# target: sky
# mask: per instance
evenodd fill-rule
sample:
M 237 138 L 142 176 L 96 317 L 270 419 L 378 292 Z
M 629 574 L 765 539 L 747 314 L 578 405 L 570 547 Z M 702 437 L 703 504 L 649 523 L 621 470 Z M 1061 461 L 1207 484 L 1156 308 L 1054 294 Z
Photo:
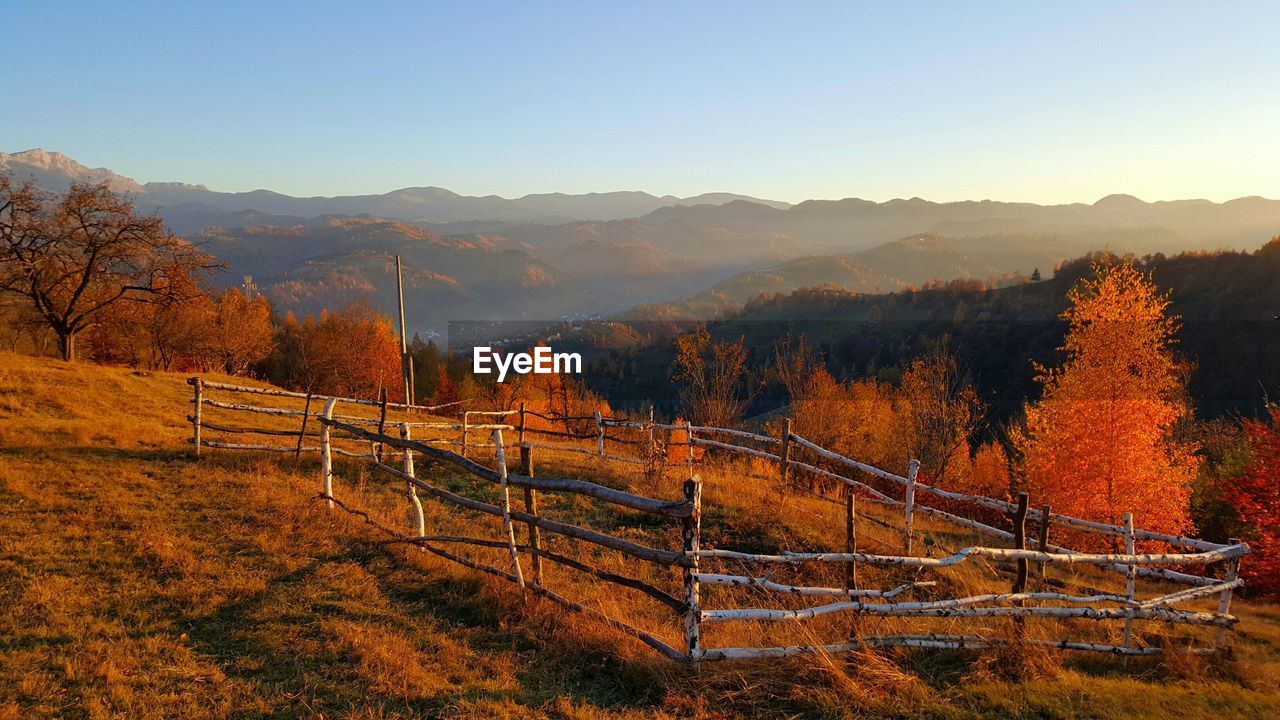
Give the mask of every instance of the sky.
M 722 190 L 787 201 L 846 197 L 1088 202 L 1114 192 L 1150 199 L 1280 197 L 1280 56 L 1275 45 L 1280 3 L 1270 2 L 548 2 L 69 2 L 6 0 L 0 66 L 10 69 L 0 87 L 0 152 L 43 147 L 139 180 L 194 182 L 227 192 L 267 188 L 294 195 L 364 194 L 432 184 L 470 195 L 635 190 L 683 196 Z

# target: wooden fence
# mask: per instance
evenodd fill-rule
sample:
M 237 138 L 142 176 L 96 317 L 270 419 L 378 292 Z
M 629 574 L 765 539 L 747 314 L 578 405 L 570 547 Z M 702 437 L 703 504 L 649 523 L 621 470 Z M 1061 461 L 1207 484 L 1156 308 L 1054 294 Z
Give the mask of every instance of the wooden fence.
M 734 429 L 591 416 L 568 417 L 539 414 L 525 408 L 500 411 L 462 411 L 458 422 L 407 419 L 443 409 L 230 385 L 193 379 L 193 449 L 211 448 L 321 454 L 321 494 L 330 506 L 356 513 L 395 538 L 462 565 L 515 583 L 519 588 L 591 616 L 672 658 L 692 661 L 764 658 L 889 646 L 976 649 L 1019 643 L 1130 656 L 1157 654 L 1171 648 L 1203 655 L 1222 650 L 1237 619 L 1229 613 L 1241 558 L 1251 551 L 1243 542 L 1223 544 L 1137 529 L 1127 514 L 1123 526 L 1084 520 L 1033 507 L 1025 493 L 1016 502 L 947 490 L 919 481 L 916 460 L 901 475 L 840 455 L 793 433 L 788 419 L 777 438 Z M 702 546 L 702 485 L 697 468 L 731 457 L 750 458 L 775 467 L 776 475 L 758 475 L 783 489 L 821 493 L 828 481 L 840 488 L 839 497 L 824 497 L 844 506 L 844 552 L 791 552 L 768 554 Z M 703 626 L 724 623 L 796 623 L 843 614 L 854 617 L 943 618 L 1013 618 L 1011 634 L 911 633 L 855 636 L 842 643 L 703 648 Z M 651 466 L 657 444 L 661 471 L 676 467 L 684 474 L 678 499 L 657 499 L 579 479 L 535 476 L 533 455 L 538 448 Z M 683 630 L 677 644 L 549 589 L 544 582 L 543 561 L 640 592 L 667 608 Z M 540 511 L 539 493 L 567 493 L 680 524 L 681 547 L 664 549 L 591 528 L 551 519 Z M 410 532 L 393 529 L 334 496 L 334 454 L 365 458 L 378 473 L 402 482 L 410 511 Z M 938 583 L 917 575 L 975 563 L 998 570 L 1010 565 L 1010 591 L 912 601 L 898 598 Z M 679 595 L 651 581 L 601 568 L 547 547 L 543 532 L 679 572 Z M 447 506 L 502 519 L 499 539 L 428 533 L 419 491 Z M 1027 638 L 1022 629 L 1026 618 L 1123 622 L 1122 643 Z M 1124 592 L 1027 589 L 1033 565 L 1043 577 L 1047 568 L 1086 566 L 1124 576 Z M 920 556 L 912 544 L 916 517 L 997 540 L 1005 547 L 969 546 L 940 557 Z M 901 554 L 875 554 L 857 551 L 857 520 L 891 524 L 858 513 L 857 502 L 873 503 L 900 517 Z M 417 477 L 414 457 L 446 465 L 497 490 L 497 502 L 476 499 Z M 750 589 L 751 597 L 828 598 L 828 603 L 798 607 L 705 608 L 703 593 L 706 588 Z M 298 429 L 233 426 L 204 419 L 201 408 L 299 418 Z M 1125 551 L 1091 554 L 1048 542 L 1052 529 L 1111 536 Z M 1183 637 L 1176 643 L 1141 645 L 1132 632 L 1139 621 L 1171 627 L 1208 627 L 1209 638 Z M 801 569 L 842 567 L 845 579 L 840 587 L 776 581 L 776 568 Z M 305 400 L 302 410 L 219 401 L 204 397 L 205 389 Z M 858 588 L 859 566 L 915 571 L 917 578 L 885 588 Z M 295 438 L 291 445 L 235 443 L 203 438 L 203 431 Z M 508 567 L 486 564 L 444 548 L 461 545 L 505 550 Z M 982 510 L 980 519 L 920 502 L 924 496 Z M 506 442 L 515 433 L 520 454 L 519 473 L 509 473 Z M 338 403 L 378 408 L 378 417 L 335 413 Z M 1216 610 L 1199 611 L 1174 607 L 1217 598 Z M 416 430 L 457 431 L 458 437 L 413 437 Z M 492 450 L 492 469 L 470 457 L 482 449 Z M 512 506 L 511 487 L 522 490 L 523 510 Z M 1138 541 L 1168 551 L 1136 553 Z M 992 525 L 992 516 L 1008 518 L 1009 530 Z M 389 420 L 388 410 L 400 410 L 407 418 Z M 1028 521 L 1038 529 L 1037 538 L 1028 536 Z M 562 429 L 536 427 L 531 418 Z M 1174 591 L 1157 584 L 1187 585 Z

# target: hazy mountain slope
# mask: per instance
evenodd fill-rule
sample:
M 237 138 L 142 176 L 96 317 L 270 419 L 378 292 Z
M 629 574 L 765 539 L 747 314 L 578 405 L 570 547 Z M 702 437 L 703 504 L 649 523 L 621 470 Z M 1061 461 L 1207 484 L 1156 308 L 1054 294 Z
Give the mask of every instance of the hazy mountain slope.
M 499 239 L 444 237 L 404 223 L 373 219 L 331 218 L 324 223 L 289 227 L 212 228 L 192 238 L 195 242 L 227 263 L 230 272 L 219 277 L 222 283 L 237 284 L 248 274 L 279 310 L 314 313 L 323 308 L 335 308 L 354 300 L 367 300 L 386 313 L 396 307 L 394 256 L 400 253 L 404 267 L 406 307 L 410 331 L 443 331 L 448 320 L 558 317 L 577 297 L 576 289 L 564 285 L 564 273 Z
M 445 332 L 447 323 L 456 320 L 555 320 L 565 317 L 617 312 L 636 304 L 687 294 L 704 285 L 717 271 L 650 247 L 587 241 L 539 256 L 505 238 L 490 236 L 444 236 L 411 224 L 375 218 L 329 217 L 285 227 L 211 228 L 190 237 L 194 242 L 226 263 L 229 269 L 215 280 L 222 285 L 238 285 L 248 275 L 280 312 L 312 313 L 365 299 L 386 313 L 396 308 L 394 256 L 400 254 L 404 271 L 407 324 L 412 332 Z
M 1059 262 L 1098 250 L 1141 255 L 1180 246 L 1180 241 L 1170 229 L 1158 228 L 1104 229 L 1047 234 L 1004 234 L 975 237 L 949 237 L 930 233 L 908 237 L 855 253 L 803 256 L 770 267 L 745 271 L 712 283 L 708 289 L 685 299 L 643 309 L 643 313 L 665 318 L 710 318 L 741 306 L 761 294 L 789 293 L 801 288 L 829 286 L 859 293 L 879 293 L 955 279 L 974 279 L 998 286 L 1030 277 L 1037 268 L 1047 276 Z
M 627 317 L 659 319 L 676 319 L 713 318 L 726 311 L 738 308 L 760 295 L 785 294 L 803 287 L 830 286 L 862 292 L 888 292 L 902 288 L 906 284 L 858 262 L 853 256 L 819 255 L 798 258 L 776 266 L 742 272 L 712 285 L 709 289 L 686 299 L 658 305 L 639 308 Z
M 522 225 L 497 228 L 493 232 L 540 252 L 560 251 L 585 242 L 598 242 L 613 245 L 639 245 L 670 253 L 687 259 L 691 262 L 711 266 L 740 268 L 772 263 L 805 254 L 803 244 L 791 237 L 750 232 L 740 233 L 717 227 L 696 227 L 680 225 L 659 225 L 636 218 L 605 222 L 576 222 L 558 226 Z

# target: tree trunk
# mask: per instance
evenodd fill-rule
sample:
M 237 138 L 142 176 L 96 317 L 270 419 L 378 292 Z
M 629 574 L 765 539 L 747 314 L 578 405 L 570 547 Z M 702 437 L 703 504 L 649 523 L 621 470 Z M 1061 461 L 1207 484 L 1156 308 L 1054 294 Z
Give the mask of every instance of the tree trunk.
M 57 331 L 59 351 L 61 358 L 65 361 L 71 362 L 75 360 L 75 331 Z

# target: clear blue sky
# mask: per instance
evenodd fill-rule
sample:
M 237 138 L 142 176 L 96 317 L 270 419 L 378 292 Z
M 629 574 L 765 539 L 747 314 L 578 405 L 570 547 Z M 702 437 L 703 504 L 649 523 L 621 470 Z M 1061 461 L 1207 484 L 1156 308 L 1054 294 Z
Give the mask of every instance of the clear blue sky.
M 97 2 L 9 1 L 0 13 L 5 27 L 0 45 L 0 151 L 44 147 L 139 179 L 201 182 L 220 190 L 274 189 L 296 195 L 374 193 L 411 185 L 438 185 L 469 194 L 636 189 L 683 195 L 726 190 L 786 200 L 839 197 L 1085 201 L 1122 191 L 1148 199 L 1280 196 L 1280 2 L 1246 2 L 607 3 Z

